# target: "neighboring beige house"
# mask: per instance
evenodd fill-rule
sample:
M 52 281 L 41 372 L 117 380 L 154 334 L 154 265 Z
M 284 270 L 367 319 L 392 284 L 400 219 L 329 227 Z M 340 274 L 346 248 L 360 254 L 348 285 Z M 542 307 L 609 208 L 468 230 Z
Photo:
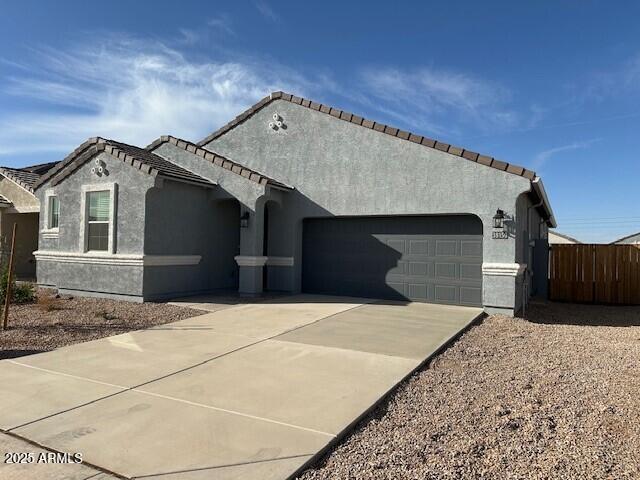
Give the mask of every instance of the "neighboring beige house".
M 548 233 L 548 242 L 550 245 L 557 244 L 579 244 L 583 242 L 581 242 L 567 235 L 562 234 L 551 230 Z
M 610 243 L 613 244 L 625 244 L 640 245 L 640 232 L 636 232 L 636 233 L 626 236 L 612 242 Z
M 11 237 L 14 224 L 17 224 L 17 234 L 14 265 L 15 278 L 34 280 L 36 275 L 33 252 L 38 249 L 38 231 L 40 206 L 38 199 L 34 196 L 32 186 L 58 162 L 53 162 L 20 168 L 0 167 L 0 260 L 4 263 L 8 259 L 11 243 Z

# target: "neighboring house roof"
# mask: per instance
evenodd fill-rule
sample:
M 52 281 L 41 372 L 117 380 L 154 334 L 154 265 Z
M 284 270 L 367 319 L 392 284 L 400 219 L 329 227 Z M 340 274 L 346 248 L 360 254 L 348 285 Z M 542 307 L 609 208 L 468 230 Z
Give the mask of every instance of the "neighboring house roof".
M 563 239 L 567 241 L 569 243 L 579 244 L 583 243 L 574 238 L 564 234 L 554 231 L 549 231 L 549 235 L 551 236 L 553 235 Z
M 50 162 L 48 163 L 34 165 L 18 168 L 4 167 L 0 167 L 0 173 L 33 194 L 33 186 L 37 183 L 41 176 L 55 166 L 59 162 Z
M 627 243 L 640 243 L 640 232 L 636 232 L 636 233 L 631 234 L 618 239 L 612 242 L 610 243 L 612 244 Z M 631 240 L 632 239 L 635 241 L 631 242 L 626 242 L 627 240 Z M 638 238 L 633 238 L 636 237 Z
M 268 95 L 240 115 L 196 144 L 201 147 L 231 130 L 248 119 L 274 101 L 280 99 L 329 115 L 344 121 L 434 149 L 505 172 L 523 177 L 531 181 L 535 193 L 543 203 L 549 224 L 554 227 L 556 223 L 544 189 L 536 173 L 523 167 L 498 160 L 494 158 L 406 131 L 367 119 L 339 109 L 290 94 L 279 91 Z
M 23 171 L 37 174 L 42 175 L 49 171 L 52 168 L 59 163 L 59 161 L 50 162 L 23 167 L 20 169 Z
M 265 175 L 226 158 L 216 153 L 190 142 L 171 136 L 162 136 L 147 147 L 147 151 L 153 151 L 161 145 L 165 143 L 169 143 L 203 158 L 208 161 L 220 167 L 237 174 L 261 185 L 270 185 L 279 188 L 291 190 L 292 187 L 269 177 Z
M 21 169 L 17 169 L 6 167 L 0 167 L 0 173 L 25 189 L 32 193 L 33 191 L 33 187 L 40 177 L 40 175 L 33 173 L 24 171 Z
M 87 140 L 53 168 L 39 179 L 33 186 L 34 190 L 51 179 L 53 185 L 57 184 L 78 168 L 84 164 L 98 153 L 104 151 L 121 160 L 125 163 L 147 174 L 185 182 L 210 186 L 214 183 L 179 166 L 145 149 L 112 140 L 95 137 Z
M 0 194 L 0 207 L 4 207 L 8 206 L 12 204 L 13 203 L 4 196 Z

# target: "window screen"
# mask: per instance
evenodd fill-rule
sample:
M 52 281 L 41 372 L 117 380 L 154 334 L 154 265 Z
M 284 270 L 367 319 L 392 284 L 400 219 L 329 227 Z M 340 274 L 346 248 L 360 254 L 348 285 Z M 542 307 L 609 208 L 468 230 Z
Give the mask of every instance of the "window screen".
M 88 236 L 87 240 L 88 250 L 93 250 L 104 251 L 108 250 L 110 202 L 110 191 L 97 191 L 88 193 L 89 214 L 88 221 Z
M 48 228 L 53 229 L 59 227 L 59 201 L 57 196 L 50 196 L 49 199 L 49 221 Z

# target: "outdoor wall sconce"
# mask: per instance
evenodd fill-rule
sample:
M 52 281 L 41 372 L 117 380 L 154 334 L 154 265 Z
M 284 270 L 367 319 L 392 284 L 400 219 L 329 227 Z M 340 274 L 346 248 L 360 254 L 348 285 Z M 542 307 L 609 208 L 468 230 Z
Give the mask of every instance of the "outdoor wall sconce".
M 508 234 L 504 227 L 505 213 L 502 209 L 497 209 L 496 213 L 493 217 L 493 224 L 494 230 L 492 233 L 492 239 L 508 239 Z
M 248 228 L 249 224 L 249 216 L 250 216 L 248 211 L 246 211 L 241 215 L 240 220 L 240 227 L 243 228 Z
M 504 211 L 500 209 L 497 209 L 496 213 L 493 217 L 493 227 L 496 229 L 503 229 L 504 227 L 504 217 L 505 219 Z

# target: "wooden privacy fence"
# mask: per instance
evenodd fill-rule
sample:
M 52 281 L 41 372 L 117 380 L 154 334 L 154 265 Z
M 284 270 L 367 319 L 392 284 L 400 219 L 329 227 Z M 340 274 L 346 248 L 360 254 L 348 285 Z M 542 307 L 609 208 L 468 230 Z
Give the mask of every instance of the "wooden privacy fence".
M 549 275 L 550 287 L 550 299 L 555 300 L 589 303 L 640 305 L 640 245 L 567 244 L 551 246 Z

